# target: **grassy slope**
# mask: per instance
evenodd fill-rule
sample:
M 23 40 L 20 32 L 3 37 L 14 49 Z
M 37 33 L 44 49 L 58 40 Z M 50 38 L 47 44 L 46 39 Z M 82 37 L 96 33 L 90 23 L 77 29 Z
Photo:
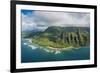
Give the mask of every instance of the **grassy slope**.
M 68 28 L 68 31 L 65 30 L 65 28 L 57 27 L 52 27 L 48 28 L 43 32 L 40 34 L 34 36 L 36 37 L 33 37 L 32 42 L 39 45 L 43 47 L 45 47 L 49 48 L 47 47 L 60 48 L 74 47 L 89 46 L 89 40 L 90 40 L 89 36 L 89 32 L 85 31 L 85 27 L 84 29 L 81 33 L 79 29 L 77 33 L 78 26 L 77 28 L 71 28 L 75 30 L 72 31 L 70 26 L 70 32 Z M 67 36 L 67 40 L 66 38 Z

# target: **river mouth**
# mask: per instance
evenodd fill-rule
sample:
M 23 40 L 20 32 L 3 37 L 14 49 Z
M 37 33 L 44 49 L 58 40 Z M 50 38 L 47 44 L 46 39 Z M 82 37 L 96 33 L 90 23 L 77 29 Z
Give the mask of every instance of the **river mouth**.
M 55 51 L 51 49 L 38 46 L 39 45 L 34 45 L 30 43 L 31 42 L 26 39 L 22 39 L 21 48 L 21 61 L 22 63 L 33 62 L 39 62 L 54 61 L 62 61 L 67 60 L 65 61 L 70 60 L 86 60 L 90 59 L 90 48 L 81 48 L 66 50 L 62 50 L 64 51 L 59 50 Z

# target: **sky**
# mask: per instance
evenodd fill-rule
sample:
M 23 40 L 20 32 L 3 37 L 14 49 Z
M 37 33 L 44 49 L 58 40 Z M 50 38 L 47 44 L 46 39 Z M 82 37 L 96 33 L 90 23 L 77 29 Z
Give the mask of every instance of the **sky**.
M 21 10 L 22 22 L 22 31 L 29 30 L 44 30 L 50 26 L 54 26 L 69 27 L 89 27 L 90 25 L 90 14 L 85 12 L 79 12 L 81 13 L 77 12 L 63 12 L 57 11 L 59 12 L 53 11 L 43 11 L 35 10 L 37 11 L 33 10 Z

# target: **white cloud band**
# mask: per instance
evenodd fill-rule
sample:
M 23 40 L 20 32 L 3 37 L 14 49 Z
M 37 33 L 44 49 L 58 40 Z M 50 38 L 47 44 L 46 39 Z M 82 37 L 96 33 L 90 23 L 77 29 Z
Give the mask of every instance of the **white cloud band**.
M 90 14 L 88 13 L 81 13 L 83 12 L 80 13 L 76 12 L 78 13 L 74 12 L 59 12 L 45 11 L 33 11 L 32 13 L 28 13 L 26 14 L 22 13 L 22 30 L 27 30 L 38 29 L 42 29 L 40 30 L 45 29 L 49 26 L 55 26 L 70 27 L 89 27 L 90 25 Z

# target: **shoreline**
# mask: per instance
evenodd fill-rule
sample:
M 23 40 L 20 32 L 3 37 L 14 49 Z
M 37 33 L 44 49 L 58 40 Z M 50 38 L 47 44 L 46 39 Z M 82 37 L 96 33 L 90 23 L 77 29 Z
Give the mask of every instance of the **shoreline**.
M 61 53 L 61 51 L 67 51 L 65 50 L 69 51 L 73 49 L 77 49 L 76 50 L 82 47 L 75 47 L 71 46 L 63 48 L 56 48 L 48 46 L 47 48 L 47 46 L 45 47 L 35 44 L 33 45 L 35 45 L 41 49 L 43 49 L 47 52 L 49 52 L 53 53 L 54 52 L 56 54 Z M 27 40 L 32 46 L 33 43 L 31 38 L 26 38 L 28 39 L 24 39 Z M 82 48 L 84 48 L 83 46 Z

